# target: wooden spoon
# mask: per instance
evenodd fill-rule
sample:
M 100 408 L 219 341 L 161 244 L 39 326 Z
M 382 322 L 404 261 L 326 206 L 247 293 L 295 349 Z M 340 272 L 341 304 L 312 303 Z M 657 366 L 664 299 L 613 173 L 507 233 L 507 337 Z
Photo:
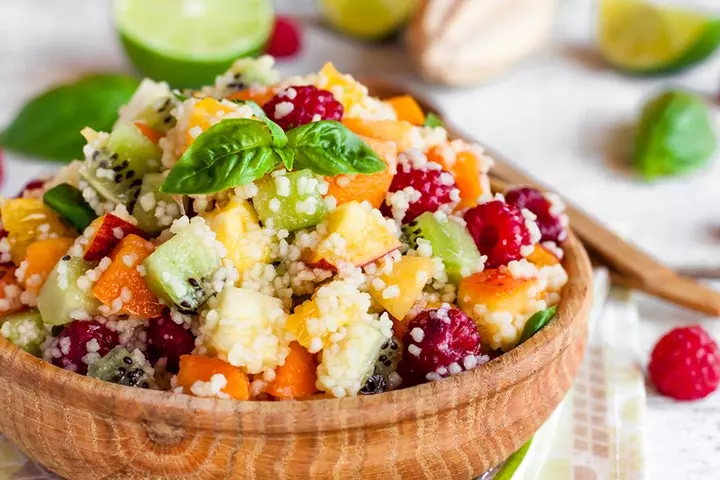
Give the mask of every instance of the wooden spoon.
M 594 218 L 564 199 L 572 228 L 591 253 L 602 259 L 611 270 L 613 280 L 625 286 L 639 290 L 681 306 L 713 316 L 720 316 L 720 293 L 674 271 L 651 257 L 635 246 L 621 238 Z M 433 103 L 422 96 L 392 83 L 377 79 L 367 78 L 361 81 L 367 85 L 373 95 L 384 98 L 407 94 L 411 94 L 426 112 L 432 112 L 442 117 L 450 137 L 468 137 L 452 126 Z M 544 190 L 549 190 L 506 160 L 500 155 L 486 148 L 489 156 L 495 160 L 495 164 L 490 173 L 494 178 L 496 187 L 507 187 L 507 184 L 532 186 Z

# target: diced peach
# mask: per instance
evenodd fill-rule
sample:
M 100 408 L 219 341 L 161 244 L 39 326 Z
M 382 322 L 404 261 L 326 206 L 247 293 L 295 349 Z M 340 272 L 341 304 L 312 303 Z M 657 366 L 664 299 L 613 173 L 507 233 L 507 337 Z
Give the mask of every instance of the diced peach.
M 231 106 L 223 104 L 214 98 L 206 97 L 195 104 L 189 115 L 188 124 L 188 131 L 186 135 L 186 147 L 192 144 L 196 136 L 192 132 L 198 131 L 203 132 L 210 128 L 215 123 L 215 119 L 219 113 L 229 113 L 234 110 Z
M 415 99 L 409 95 L 404 95 L 402 96 L 394 97 L 385 101 L 395 110 L 398 120 L 405 121 L 417 126 L 422 126 L 425 121 L 425 114 Z
M 316 382 L 317 378 L 316 372 L 317 366 L 314 355 L 311 354 L 297 342 L 293 342 L 289 344 L 290 351 L 283 365 L 275 369 L 275 379 L 267 385 L 266 392 L 278 399 L 300 399 L 309 397 L 317 392 Z
M 397 146 L 400 153 L 413 147 L 412 132 L 413 125 L 406 121 L 386 120 L 367 120 L 356 118 L 344 118 L 343 123 L 348 129 L 359 135 L 373 138 L 378 140 L 394 142 Z
M 384 160 L 387 166 L 382 172 L 371 174 L 341 175 L 325 178 L 328 183 L 328 196 L 334 197 L 338 205 L 352 201 L 367 201 L 375 208 L 379 208 L 382 204 L 389 189 L 397 168 L 397 148 L 394 143 L 387 141 L 381 141 L 366 137 L 361 138 Z
M 547 266 L 553 266 L 559 264 L 560 260 L 552 253 L 547 249 L 540 245 L 535 245 L 533 252 L 526 259 L 539 268 Z
M 136 226 L 121 218 L 115 215 L 108 213 L 94 220 L 89 227 L 93 232 L 90 240 L 85 248 L 84 256 L 84 260 L 92 262 L 98 261 L 110 254 L 123 237 L 132 234 L 145 238 L 147 234 Z
M 242 90 L 234 93 L 227 97 L 230 100 L 247 100 L 252 101 L 262 107 L 265 104 L 275 95 L 275 90 L 271 87 L 258 87 L 254 86 L 254 87 Z
M 366 96 L 366 92 L 363 86 L 349 75 L 339 73 L 332 63 L 327 62 L 320 71 L 317 77 L 318 81 L 315 86 L 324 90 L 330 91 L 343 106 L 346 114 L 355 105 L 362 103 Z
M 184 355 L 180 357 L 180 366 L 177 378 L 178 385 L 184 388 L 185 393 L 192 394 L 192 386 L 197 382 L 209 382 L 215 374 L 219 374 L 224 376 L 227 383 L 221 391 L 236 400 L 246 400 L 250 398 L 250 384 L 246 373 L 241 369 L 219 359 L 196 355 Z
M 310 262 L 316 264 L 323 260 L 336 267 L 345 262 L 358 266 L 366 265 L 399 248 L 401 244 L 395 233 L 391 231 L 389 227 L 378 211 L 356 201 L 352 201 L 341 205 L 329 214 L 327 220 L 327 233 L 320 243 Z
M 400 319 L 404 318 L 421 295 L 426 284 L 432 277 L 434 265 L 432 259 L 415 256 L 403 256 L 398 263 L 394 264 L 392 272 L 379 277 L 382 283 L 381 288 L 376 288 L 376 282 L 372 283 L 369 292 L 377 302 L 395 318 Z M 393 287 L 397 287 L 397 292 L 393 292 Z M 388 288 L 392 289 L 388 294 Z
M 17 198 L 5 201 L 0 208 L 3 226 L 8 233 L 8 242 L 10 246 L 10 254 L 13 262 L 17 265 L 26 257 L 26 250 L 29 245 L 39 239 L 54 237 L 72 237 L 76 235 L 73 229 L 66 226 L 55 212 L 47 207 L 40 198 Z
M 27 265 L 24 272 L 23 283 L 27 291 L 37 294 L 50 273 L 55 266 L 74 243 L 74 239 L 65 237 L 54 238 L 36 241 L 28 246 L 26 259 L 24 261 Z
M 486 193 L 490 193 L 490 186 L 489 177 L 482 167 L 481 161 L 476 154 L 468 149 L 457 152 L 450 147 L 446 145 L 444 146 L 435 146 L 430 149 L 428 153 L 428 159 L 440 164 L 445 170 L 451 173 L 454 177 L 460 193 L 461 201 L 459 205 L 460 208 L 476 206 L 478 197 Z
M 129 299 L 123 300 L 120 312 L 145 318 L 153 318 L 158 317 L 162 314 L 164 307 L 155 294 L 151 292 L 144 278 L 136 267 L 142 264 L 143 260 L 154 251 L 154 244 L 134 234 L 130 234 L 122 239 L 113 251 L 111 255 L 112 262 L 95 284 L 92 291 L 96 298 L 104 304 L 112 307 L 114 300 L 118 298 L 122 299 L 123 291 L 129 291 L 131 295 Z
M 141 122 L 134 122 L 134 124 L 141 132 L 141 133 L 153 143 L 157 145 L 159 141 L 163 136 L 162 133 L 155 130 L 146 124 Z
M 464 278 L 460 281 L 457 298 L 461 307 L 467 314 L 472 316 L 473 307 L 478 304 L 483 305 L 490 311 L 497 312 L 507 312 L 514 314 L 522 312 L 525 306 L 532 297 L 532 289 L 537 285 L 536 278 L 515 278 L 507 267 L 501 267 L 497 269 L 489 269 Z

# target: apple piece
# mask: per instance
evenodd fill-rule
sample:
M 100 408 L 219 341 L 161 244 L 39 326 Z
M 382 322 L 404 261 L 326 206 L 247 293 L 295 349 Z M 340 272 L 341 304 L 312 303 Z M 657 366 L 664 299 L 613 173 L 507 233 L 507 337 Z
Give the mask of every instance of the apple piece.
M 115 215 L 108 213 L 92 222 L 89 228 L 93 228 L 93 234 L 87 246 L 83 257 L 85 261 L 93 262 L 98 261 L 105 257 L 110 255 L 121 239 L 130 234 L 138 235 L 143 238 L 147 238 L 147 234 L 136 226 L 123 219 Z
M 433 259 L 415 256 L 404 256 L 394 265 L 391 273 L 383 275 L 372 281 L 368 293 L 391 315 L 397 319 L 404 319 L 417 300 L 421 297 L 423 289 L 432 276 L 434 265 Z
M 388 222 L 377 209 L 373 209 L 369 204 L 353 201 L 342 204 L 328 215 L 325 236 L 320 242 L 312 258 L 311 263 L 318 264 L 323 260 L 336 267 L 347 262 L 355 266 L 361 266 L 366 265 L 399 248 L 401 244 L 396 233 Z

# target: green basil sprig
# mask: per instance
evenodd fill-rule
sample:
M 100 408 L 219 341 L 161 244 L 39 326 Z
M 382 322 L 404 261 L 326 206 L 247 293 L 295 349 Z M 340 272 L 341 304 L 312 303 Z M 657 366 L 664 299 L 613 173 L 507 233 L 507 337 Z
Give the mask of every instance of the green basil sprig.
M 439 127 L 444 127 L 444 124 L 440 117 L 435 114 L 431 113 L 428 113 L 424 122 L 423 126 L 426 127 L 436 128 Z
M 291 163 L 292 153 L 286 148 L 287 138 L 281 128 L 273 128 L 266 122 L 249 119 L 225 119 L 201 134 L 184 153 L 170 172 L 161 188 L 161 192 L 175 194 L 206 194 L 213 193 L 249 183 L 263 176 L 277 167 L 281 163 Z
M 295 154 L 295 168 L 300 169 L 310 169 L 314 172 L 321 175 L 330 176 L 341 174 L 355 174 L 359 173 L 368 174 L 379 172 L 385 169 L 386 165 L 369 146 L 356 135 L 340 123 L 335 121 L 319 121 L 303 125 L 287 132 L 288 144 Z
M 530 317 L 526 323 L 520 339 L 519 344 L 524 342 L 530 338 L 547 324 L 555 316 L 557 309 L 557 305 L 544 310 L 537 312 Z
M 79 133 L 81 129 L 87 126 L 99 131 L 109 131 L 117 119 L 118 109 L 129 101 L 138 85 L 138 80 L 124 75 L 103 74 L 89 76 L 72 83 L 53 88 L 29 101 L 20 111 L 6 130 L 0 133 L 0 145 L 14 152 L 59 161 L 68 161 L 82 156 L 82 151 L 85 141 Z
M 172 169 L 161 188 L 161 192 L 176 194 L 208 194 L 249 183 L 265 175 L 282 163 L 286 169 L 309 169 L 317 174 L 329 176 L 340 174 L 368 174 L 382 171 L 387 166 L 369 146 L 340 123 L 332 121 L 320 121 L 301 126 L 285 133 L 282 128 L 267 118 L 262 120 L 246 119 L 225 119 L 198 136 Z

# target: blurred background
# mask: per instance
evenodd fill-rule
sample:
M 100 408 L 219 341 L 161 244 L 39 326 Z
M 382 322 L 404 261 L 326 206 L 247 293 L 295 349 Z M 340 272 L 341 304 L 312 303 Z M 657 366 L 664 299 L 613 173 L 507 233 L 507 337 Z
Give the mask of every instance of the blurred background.
M 361 79 L 371 77 L 392 80 L 433 101 L 453 125 L 597 217 L 616 231 L 675 268 L 720 270 L 720 163 L 713 152 L 698 159 L 664 159 L 674 165 L 685 160 L 686 165 L 648 180 L 647 158 L 638 160 L 634 141 L 642 122 L 658 119 L 640 117 L 647 102 L 668 89 L 680 89 L 699 101 L 712 124 L 711 139 L 715 143 L 718 93 L 720 89 L 720 55 L 714 52 L 720 39 L 719 0 L 654 1 L 650 9 L 627 13 L 621 8 L 603 11 L 598 0 L 366 0 L 274 0 L 275 13 L 290 22 L 273 48 L 286 56 L 277 61 L 282 76 L 318 71 L 326 61 Z M 0 130 L 8 126 L 26 101 L 52 87 L 96 72 L 133 74 L 138 72 L 119 41 L 110 0 L 0 0 Z M 714 478 L 720 468 L 719 401 L 684 409 L 650 399 L 648 426 L 649 478 Z M 59 165 L 18 151 L 5 151 L 3 195 L 15 195 L 25 182 Z M 691 314 L 647 301 L 641 302 L 641 316 L 654 322 L 641 346 L 647 353 L 660 330 L 698 319 Z M 701 13 L 688 16 L 683 13 L 656 14 L 655 5 L 675 5 Z M 243 8 L 266 4 L 260 0 L 228 0 Z M 185 0 L 181 3 L 190 14 L 203 0 Z M 449 7 L 463 9 L 461 15 L 448 15 Z M 692 138 L 682 140 L 692 145 L 708 139 Z M 158 21 L 159 32 L 172 22 Z M 408 29 L 403 29 L 412 13 L 416 15 Z M 678 433 L 685 441 L 677 444 Z

